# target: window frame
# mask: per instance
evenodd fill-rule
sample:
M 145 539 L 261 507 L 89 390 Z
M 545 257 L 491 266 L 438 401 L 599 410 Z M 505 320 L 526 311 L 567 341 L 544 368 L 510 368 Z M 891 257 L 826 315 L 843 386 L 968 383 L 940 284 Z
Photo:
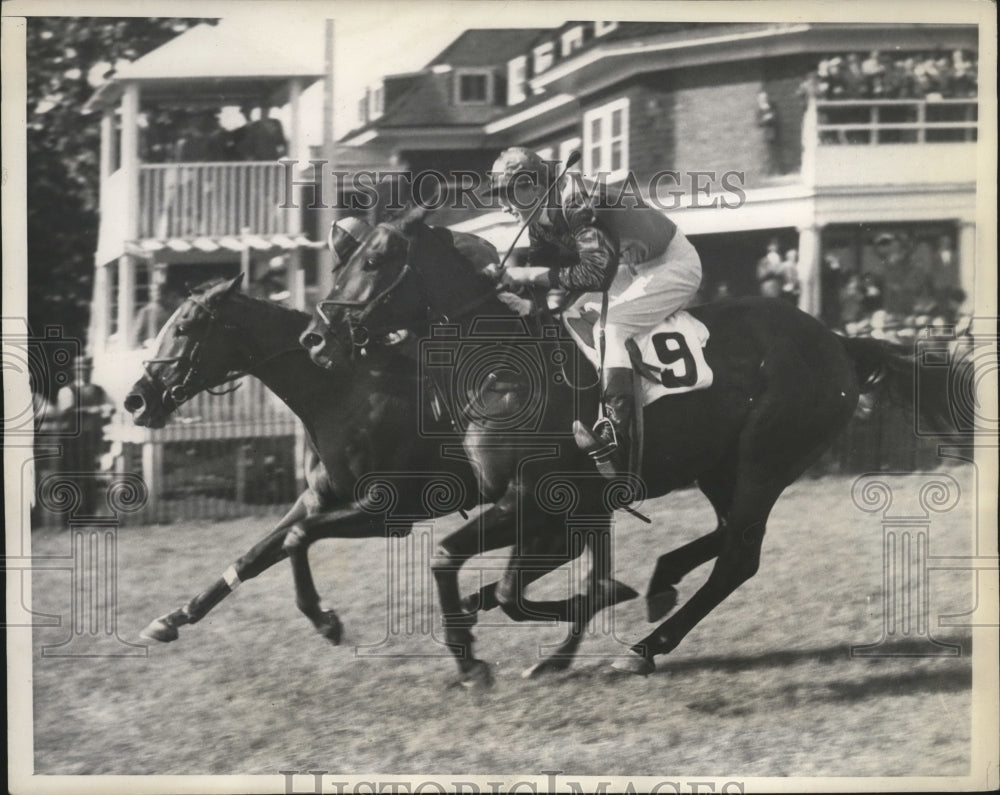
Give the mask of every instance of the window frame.
M 521 55 L 508 61 L 507 70 L 507 102 L 508 106 L 519 104 L 527 99 L 528 79 L 528 55 Z M 520 70 L 520 78 L 515 77 Z
M 584 36 L 584 29 L 582 25 L 577 25 L 570 28 L 560 35 L 560 49 L 561 57 L 565 58 L 570 56 L 583 47 L 585 39 Z
M 454 78 L 454 104 L 466 106 L 485 106 L 493 104 L 494 98 L 494 75 L 492 70 L 488 69 L 466 68 L 455 69 Z M 471 100 L 462 98 L 462 77 L 485 77 L 485 98 Z
M 583 114 L 582 147 L 584 172 L 594 178 L 603 170 L 607 175 L 607 182 L 612 183 L 625 179 L 629 169 L 629 115 L 630 101 L 628 97 L 622 97 L 587 111 Z M 613 145 L 617 140 L 621 142 L 621 167 L 612 171 L 611 164 Z M 622 128 L 619 136 L 612 136 L 612 119 L 616 111 L 621 111 Z M 600 137 L 596 144 L 593 138 L 593 125 L 595 121 L 599 123 Z M 594 148 L 599 148 L 600 162 L 595 164 L 593 154 Z
M 550 40 L 534 47 L 532 51 L 532 56 L 533 74 L 537 76 L 552 67 L 555 63 L 556 54 L 555 51 L 555 42 Z M 539 58 L 540 54 L 548 56 L 549 60 L 543 67 L 539 67 Z

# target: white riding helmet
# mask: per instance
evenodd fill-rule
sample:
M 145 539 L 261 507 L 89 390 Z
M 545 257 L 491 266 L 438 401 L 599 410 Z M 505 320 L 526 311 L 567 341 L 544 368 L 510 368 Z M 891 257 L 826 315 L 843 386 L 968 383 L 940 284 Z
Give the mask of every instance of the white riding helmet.
M 344 217 L 331 224 L 327 242 L 328 248 L 334 255 L 334 268 L 339 267 L 345 263 L 351 255 L 373 230 L 369 224 L 360 218 L 352 217 Z

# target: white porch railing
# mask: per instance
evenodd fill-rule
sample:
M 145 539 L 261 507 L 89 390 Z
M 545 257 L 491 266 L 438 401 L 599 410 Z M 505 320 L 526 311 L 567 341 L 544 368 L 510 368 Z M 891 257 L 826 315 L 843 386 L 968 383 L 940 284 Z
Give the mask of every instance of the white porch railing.
M 869 144 L 968 142 L 977 140 L 978 102 L 975 98 L 958 99 L 916 100 L 816 100 L 816 136 L 813 140 L 820 145 L 843 144 Z
M 978 102 L 975 98 L 932 100 L 811 100 L 805 113 L 802 131 L 802 183 L 811 186 L 853 185 L 952 184 L 974 182 L 978 127 Z
M 201 236 L 239 235 L 245 227 L 256 234 L 278 234 L 298 231 L 293 227 L 298 210 L 279 208 L 284 199 L 285 166 L 277 162 L 204 163 L 144 164 L 140 166 L 139 201 L 139 234 L 141 238 L 189 238 Z

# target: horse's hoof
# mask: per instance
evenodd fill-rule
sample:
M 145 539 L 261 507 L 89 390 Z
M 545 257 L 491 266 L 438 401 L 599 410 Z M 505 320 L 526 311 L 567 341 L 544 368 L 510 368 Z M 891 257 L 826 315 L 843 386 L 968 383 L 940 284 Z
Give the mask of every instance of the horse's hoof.
M 549 674 L 563 672 L 569 668 L 571 661 L 570 659 L 554 659 L 550 658 L 541 661 L 523 671 L 521 675 L 522 679 L 537 679 Z
M 460 605 L 463 612 L 472 615 L 478 612 L 480 608 L 480 597 L 478 593 L 476 594 L 472 594 L 462 599 Z
M 161 616 L 153 621 L 139 633 L 141 638 L 165 643 L 174 641 L 179 638 L 179 633 L 177 627 L 169 621 L 169 616 Z
M 639 593 L 627 585 L 614 579 L 603 579 L 599 581 L 600 599 L 603 604 L 607 606 L 616 605 L 637 598 Z
M 494 682 L 490 666 L 489 664 L 480 660 L 475 660 L 470 668 L 462 673 L 459 679 L 452 683 L 451 687 L 461 688 L 468 690 L 483 690 L 491 688 Z
M 333 610 L 324 610 L 322 613 L 322 618 L 320 622 L 316 624 L 316 629 L 318 633 L 329 641 L 334 645 L 339 645 L 341 641 L 343 628 L 341 622 Z
M 666 616 L 676 606 L 678 599 L 678 594 L 676 589 L 672 586 L 668 586 L 665 590 L 650 594 L 646 596 L 647 618 L 650 623 L 657 622 Z
M 616 660 L 611 666 L 612 670 L 623 673 L 641 676 L 647 676 L 655 671 L 655 665 L 653 661 L 640 655 L 633 651 L 630 651 L 627 656 Z

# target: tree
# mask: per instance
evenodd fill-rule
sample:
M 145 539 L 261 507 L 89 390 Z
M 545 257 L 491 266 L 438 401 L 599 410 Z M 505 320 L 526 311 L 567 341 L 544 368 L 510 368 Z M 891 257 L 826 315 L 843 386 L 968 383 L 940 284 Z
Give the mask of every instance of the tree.
M 88 323 L 98 226 L 100 114 L 83 115 L 82 109 L 98 84 L 124 63 L 137 59 L 195 25 L 208 20 L 173 18 L 101 18 L 29 17 L 27 25 L 27 229 L 29 326 L 38 335 L 48 326 L 60 326 L 66 336 L 84 340 Z

